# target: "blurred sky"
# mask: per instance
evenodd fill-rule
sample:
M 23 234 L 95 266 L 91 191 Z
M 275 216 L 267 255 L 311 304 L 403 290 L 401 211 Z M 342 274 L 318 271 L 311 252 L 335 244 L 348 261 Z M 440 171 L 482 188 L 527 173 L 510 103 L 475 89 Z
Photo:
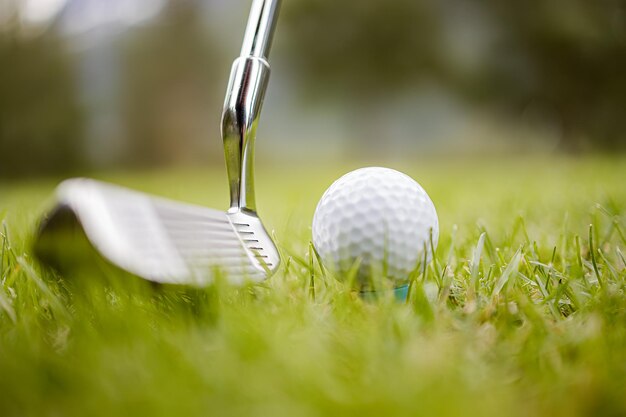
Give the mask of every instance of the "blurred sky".
M 24 0 L 24 18 L 32 22 L 37 23 L 44 22 L 50 19 L 58 12 L 65 2 L 65 0 Z
M 160 0 L 139 0 L 121 1 L 117 0 L 101 1 L 84 1 L 80 2 L 80 14 L 71 18 L 67 23 L 67 30 L 72 31 L 84 31 L 109 22 L 117 22 L 129 24 L 133 24 L 154 16 L 165 3 Z M 56 16 L 67 4 L 69 0 L 23 0 L 23 19 L 36 24 L 48 22 Z

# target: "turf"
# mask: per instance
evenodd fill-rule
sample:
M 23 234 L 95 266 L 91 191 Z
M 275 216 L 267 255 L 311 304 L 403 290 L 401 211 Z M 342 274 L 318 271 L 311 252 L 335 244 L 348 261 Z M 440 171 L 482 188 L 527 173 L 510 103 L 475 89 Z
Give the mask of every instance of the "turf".
M 413 276 L 407 303 L 398 303 L 390 295 L 367 301 L 321 270 L 310 250 L 310 222 L 317 199 L 335 177 L 361 164 L 338 166 L 258 166 L 258 201 L 262 217 L 274 229 L 283 258 L 281 270 L 263 285 L 232 288 L 220 283 L 204 290 L 154 286 L 112 270 L 105 262 L 94 261 L 92 267 L 64 277 L 39 265 L 30 252 L 34 223 L 54 185 L 53 179 L 0 185 L 0 216 L 3 220 L 0 247 L 0 416 L 201 415 L 323 416 L 332 415 L 374 416 L 393 415 L 562 416 L 626 414 L 626 219 L 626 158 L 598 157 L 581 159 L 524 157 L 480 160 L 438 160 L 392 165 L 415 177 L 430 193 L 440 216 L 441 236 L 434 262 Z M 219 207 L 226 207 L 225 179 L 221 167 L 204 170 L 103 174 L 99 178 L 183 200 Z

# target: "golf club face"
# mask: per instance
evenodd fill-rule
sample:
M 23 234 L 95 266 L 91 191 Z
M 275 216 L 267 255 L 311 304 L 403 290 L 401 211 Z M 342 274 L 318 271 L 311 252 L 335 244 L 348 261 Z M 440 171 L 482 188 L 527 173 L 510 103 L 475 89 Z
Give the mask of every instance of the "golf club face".
M 107 260 L 121 269 L 148 280 L 161 283 L 203 286 L 212 283 L 218 275 L 233 284 L 240 284 L 247 281 L 258 282 L 271 275 L 278 267 L 280 261 L 277 249 L 257 216 L 243 212 L 227 213 L 204 207 L 181 203 L 88 179 L 73 179 L 63 182 L 57 189 L 57 205 L 43 221 L 35 249 L 41 259 L 48 260 L 54 257 L 51 249 L 62 245 L 62 251 L 68 256 L 73 256 L 79 251 L 75 247 L 77 234 L 83 234 L 94 249 Z

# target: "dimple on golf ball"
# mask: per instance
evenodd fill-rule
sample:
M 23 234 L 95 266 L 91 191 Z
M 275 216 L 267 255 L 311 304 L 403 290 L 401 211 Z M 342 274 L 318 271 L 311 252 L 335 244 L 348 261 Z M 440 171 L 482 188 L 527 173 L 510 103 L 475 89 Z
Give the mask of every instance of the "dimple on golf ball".
M 325 266 L 342 278 L 359 265 L 356 274 L 360 288 L 366 288 L 378 277 L 390 279 L 395 287 L 404 285 L 408 281 L 410 273 L 420 266 L 423 261 L 429 262 L 431 258 L 431 247 L 436 248 L 439 235 L 438 217 L 433 203 L 423 188 L 409 176 L 393 169 L 377 167 L 368 167 L 353 171 L 341 177 L 326 190 L 318 204 L 313 218 L 312 231 L 313 244 Z

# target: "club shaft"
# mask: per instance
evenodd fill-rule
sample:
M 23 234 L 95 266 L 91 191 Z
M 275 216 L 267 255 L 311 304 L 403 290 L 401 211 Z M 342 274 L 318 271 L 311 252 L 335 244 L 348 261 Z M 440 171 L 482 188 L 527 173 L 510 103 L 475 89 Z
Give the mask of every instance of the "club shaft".
M 280 6 L 281 0 L 254 0 L 251 9 L 245 33 L 240 57 L 249 57 L 247 56 L 262 58 L 267 60 L 270 51 Z

